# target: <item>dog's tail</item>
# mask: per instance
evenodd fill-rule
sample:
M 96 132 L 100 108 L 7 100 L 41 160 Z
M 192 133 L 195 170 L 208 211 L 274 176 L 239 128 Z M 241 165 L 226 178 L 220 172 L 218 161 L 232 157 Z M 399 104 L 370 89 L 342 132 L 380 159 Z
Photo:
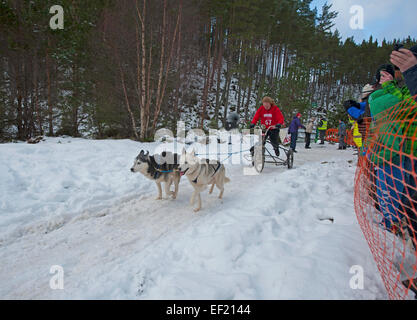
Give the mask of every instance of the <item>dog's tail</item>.
M 229 183 L 231 180 L 227 177 L 225 177 L 224 182 L 225 183 Z

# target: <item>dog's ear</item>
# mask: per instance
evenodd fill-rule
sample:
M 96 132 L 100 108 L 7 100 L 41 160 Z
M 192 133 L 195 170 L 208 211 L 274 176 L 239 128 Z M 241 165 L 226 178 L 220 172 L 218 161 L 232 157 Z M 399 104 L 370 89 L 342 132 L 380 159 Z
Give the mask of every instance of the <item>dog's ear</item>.
M 142 150 L 139 155 L 138 158 L 140 161 L 145 162 L 146 162 L 148 158 L 149 152 L 146 154 L 145 154 L 144 150 Z

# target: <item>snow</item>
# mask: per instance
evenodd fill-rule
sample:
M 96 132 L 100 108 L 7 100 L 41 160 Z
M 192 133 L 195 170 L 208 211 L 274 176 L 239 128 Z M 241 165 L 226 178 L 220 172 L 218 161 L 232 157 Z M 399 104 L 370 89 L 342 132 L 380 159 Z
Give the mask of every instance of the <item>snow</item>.
M 226 163 L 226 174 L 232 181 L 225 186 L 224 199 L 217 199 L 217 191 L 212 195 L 202 193 L 202 211 L 196 214 L 188 204 L 193 190 L 187 179 L 182 179 L 177 200 L 155 201 L 157 190 L 155 184 L 139 174 L 134 174 L 129 171 L 135 157 L 141 149 L 158 150 L 159 144 L 146 144 L 125 140 L 90 140 L 67 138 L 50 138 L 36 145 L 21 144 L 0 144 L 0 298 L 19 299 L 386 299 L 387 295 L 366 242 L 358 225 L 353 206 L 353 183 L 356 159 L 352 150 L 338 151 L 335 145 L 315 145 L 309 150 L 298 147 L 293 170 L 267 165 L 261 175 L 243 175 L 247 161 L 239 164 Z M 48 284 L 52 276 L 49 272 L 52 265 L 61 265 L 64 270 L 64 290 L 52 290 Z M 350 289 L 351 267 L 356 265 L 364 268 L 364 290 Z M 199 154 L 204 154 L 206 146 L 193 144 Z M 227 143 L 219 146 L 221 153 L 227 151 Z M 251 144 L 247 140 L 242 150 Z M 167 143 L 168 150 L 174 146 Z

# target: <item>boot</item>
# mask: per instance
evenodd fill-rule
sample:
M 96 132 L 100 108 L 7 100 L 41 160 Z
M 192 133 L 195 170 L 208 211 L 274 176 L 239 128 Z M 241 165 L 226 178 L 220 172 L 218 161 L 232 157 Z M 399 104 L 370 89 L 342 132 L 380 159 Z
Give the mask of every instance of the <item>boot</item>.
M 279 149 L 274 149 L 275 153 L 275 154 L 278 158 L 280 156 L 280 152 Z

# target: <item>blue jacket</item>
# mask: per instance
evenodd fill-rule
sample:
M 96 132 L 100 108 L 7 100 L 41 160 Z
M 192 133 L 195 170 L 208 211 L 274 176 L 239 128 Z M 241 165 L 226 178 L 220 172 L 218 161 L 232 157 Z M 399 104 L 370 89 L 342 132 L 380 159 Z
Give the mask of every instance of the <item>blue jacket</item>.
M 357 109 L 359 108 L 353 106 L 348 109 L 347 111 L 348 113 L 353 119 L 358 120 L 365 112 L 366 107 L 367 103 L 368 102 L 363 102 L 361 103 L 360 104 L 360 109 Z
M 289 133 L 298 133 L 299 128 L 305 128 L 301 123 L 300 119 L 299 118 L 295 116 L 290 125 L 289 129 Z

